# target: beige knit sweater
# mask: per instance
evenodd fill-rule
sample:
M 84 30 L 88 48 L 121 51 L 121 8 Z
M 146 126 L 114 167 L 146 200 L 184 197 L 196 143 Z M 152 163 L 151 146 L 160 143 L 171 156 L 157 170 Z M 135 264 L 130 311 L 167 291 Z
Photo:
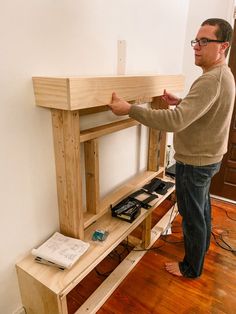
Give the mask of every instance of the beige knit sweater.
M 223 156 L 226 152 L 231 118 L 233 110 L 235 97 L 235 83 L 230 68 L 226 65 L 215 66 L 215 67 L 204 73 L 193 83 L 188 94 L 175 109 L 161 109 L 157 110 L 147 109 L 136 105 L 132 105 L 129 116 L 147 126 L 169 132 L 174 132 L 174 139 L 175 159 L 183 163 L 192 165 L 201 166 L 215 163 L 221 161 Z

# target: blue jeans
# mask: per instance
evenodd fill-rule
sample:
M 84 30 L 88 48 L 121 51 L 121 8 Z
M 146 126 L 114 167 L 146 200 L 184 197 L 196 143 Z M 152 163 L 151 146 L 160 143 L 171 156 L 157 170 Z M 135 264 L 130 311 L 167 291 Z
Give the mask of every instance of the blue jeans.
M 184 164 L 177 162 L 176 165 L 176 192 L 178 208 L 179 212 L 182 217 L 182 224 L 184 240 L 185 254 L 183 261 L 179 263 L 180 271 L 184 277 L 194 278 L 200 276 L 202 272 L 205 254 L 209 247 L 211 235 L 211 209 L 209 189 L 211 183 L 211 179 L 220 169 L 221 162 L 205 166 L 196 166 Z

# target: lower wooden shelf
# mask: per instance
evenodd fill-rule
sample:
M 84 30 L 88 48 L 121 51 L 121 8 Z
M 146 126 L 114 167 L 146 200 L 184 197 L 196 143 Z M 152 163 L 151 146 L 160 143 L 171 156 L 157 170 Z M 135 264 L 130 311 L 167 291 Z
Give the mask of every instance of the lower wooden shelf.
M 38 314 L 68 314 L 66 299 L 67 294 L 123 240 L 138 226 L 149 217 L 153 209 L 157 207 L 166 198 L 175 190 L 172 186 L 164 196 L 159 195 L 158 199 L 154 200 L 151 208 L 147 210 L 142 208 L 140 215 L 131 223 L 120 220 L 111 216 L 110 212 L 106 213 L 86 229 L 84 241 L 89 242 L 91 247 L 88 250 L 71 269 L 62 271 L 55 268 L 39 264 L 34 261 L 34 257 L 30 254 L 16 265 L 19 283 L 23 304 L 26 309 L 27 314 L 31 313 Z M 93 232 L 97 229 L 102 229 L 109 232 L 108 238 L 102 243 L 97 244 L 91 240 Z
M 135 191 L 139 189 L 152 179 L 164 173 L 164 168 L 160 167 L 158 171 L 144 171 L 141 173 L 137 175 L 121 187 L 120 187 L 101 200 L 98 212 L 97 214 L 90 213 L 85 211 L 83 215 L 84 219 L 84 227 L 86 228 L 101 217 L 102 216 L 109 210 L 111 204 L 114 205 Z

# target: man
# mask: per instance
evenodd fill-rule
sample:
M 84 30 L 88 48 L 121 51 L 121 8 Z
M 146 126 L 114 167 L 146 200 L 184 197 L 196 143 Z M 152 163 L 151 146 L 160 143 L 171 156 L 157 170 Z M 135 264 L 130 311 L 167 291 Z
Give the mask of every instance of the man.
M 226 20 L 212 18 L 203 22 L 197 34 L 196 39 L 191 41 L 194 51 L 196 65 L 202 68 L 203 73 L 192 85 L 189 92 L 185 98 L 181 99 L 165 91 L 162 97 L 169 105 L 178 105 L 172 110 L 154 110 L 132 105 L 121 99 L 114 92 L 112 96 L 112 102 L 109 106 L 115 115 L 128 115 L 143 124 L 153 128 L 174 133 L 174 142 L 176 165 L 176 191 L 178 208 L 181 215 L 184 238 L 185 254 L 183 261 L 166 263 L 165 269 L 173 275 L 194 278 L 201 276 L 205 255 L 210 245 L 211 227 L 211 209 L 209 191 L 211 179 L 219 170 L 222 157 L 226 153 L 230 123 L 235 97 L 235 85 L 233 76 L 226 62 L 226 58 L 232 38 L 232 28 Z

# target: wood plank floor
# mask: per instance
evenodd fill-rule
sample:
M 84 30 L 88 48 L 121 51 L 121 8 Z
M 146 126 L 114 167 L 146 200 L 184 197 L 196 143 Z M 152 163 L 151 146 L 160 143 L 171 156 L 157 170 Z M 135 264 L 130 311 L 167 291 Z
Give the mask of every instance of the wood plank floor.
M 220 237 L 228 243 L 232 248 L 236 249 L 236 206 L 231 204 L 216 200 L 212 200 L 213 209 L 212 230 L 214 236 L 212 235 L 211 245 L 205 260 L 204 271 L 201 277 L 197 279 L 189 279 L 172 276 L 164 270 L 164 263 L 173 260 L 177 261 L 182 259 L 184 253 L 181 228 L 181 218 L 178 214 L 172 225 L 172 234 L 161 238 L 154 244 L 155 250 L 148 251 L 141 260 L 120 285 L 97 313 L 102 314 L 136 313 L 143 314 L 153 313 L 160 314 L 176 313 L 191 314 L 204 313 L 219 314 L 223 313 L 232 314 L 236 313 L 236 255 L 229 251 L 225 250 L 215 243 L 214 235 L 218 242 L 225 247 L 228 248 L 220 239 Z M 69 314 L 74 313 L 79 306 L 105 278 L 105 273 L 112 269 L 119 263 L 117 256 L 117 252 L 113 252 L 114 256 L 109 256 L 98 266 L 97 271 L 99 271 L 100 275 L 95 271 L 91 272 L 68 296 L 68 304 Z M 171 202 L 167 199 L 160 208 L 159 206 L 153 216 L 153 224 L 170 208 Z M 123 258 L 129 252 L 123 248 L 116 248 L 118 249 Z

